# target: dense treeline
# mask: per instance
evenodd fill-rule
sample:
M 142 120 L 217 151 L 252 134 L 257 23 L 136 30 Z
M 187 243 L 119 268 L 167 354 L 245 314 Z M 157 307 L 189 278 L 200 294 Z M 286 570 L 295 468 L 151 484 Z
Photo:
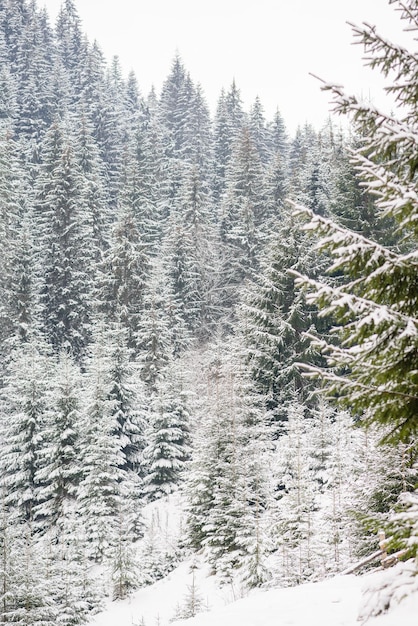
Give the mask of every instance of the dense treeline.
M 403 448 L 377 449 L 375 433 L 365 434 L 351 427 L 361 416 L 338 411 L 315 395 L 315 384 L 303 378 L 296 362 L 322 363 L 303 333 L 313 330 L 327 337 L 330 325 L 295 287 L 288 269 L 316 278 L 322 275 L 327 262 L 299 227 L 284 201 L 288 195 L 316 212 L 392 244 L 369 195 L 362 191 L 347 151 L 359 138 L 346 136 L 330 123 L 319 132 L 306 125 L 289 138 L 279 112 L 268 122 L 259 99 L 245 112 L 236 83 L 221 93 L 213 120 L 202 92 L 176 55 L 160 94 L 141 94 L 135 75 L 124 77 L 117 57 L 107 64 L 98 45 L 86 39 L 73 0 L 65 0 L 54 28 L 46 15 L 32 0 L 0 0 L 0 368 L 1 402 L 0 473 L 2 489 L 0 599 L 1 623 L 81 624 L 105 594 L 123 598 L 132 588 L 163 575 L 184 552 L 203 549 L 214 570 L 227 577 L 237 570 L 248 587 L 269 582 L 290 584 L 340 570 L 369 544 L 352 512 L 385 514 L 399 492 L 414 481 Z M 174 553 L 150 557 L 140 540 L 144 532 L 141 511 L 145 505 L 180 488 L 184 488 L 188 518 L 187 537 Z

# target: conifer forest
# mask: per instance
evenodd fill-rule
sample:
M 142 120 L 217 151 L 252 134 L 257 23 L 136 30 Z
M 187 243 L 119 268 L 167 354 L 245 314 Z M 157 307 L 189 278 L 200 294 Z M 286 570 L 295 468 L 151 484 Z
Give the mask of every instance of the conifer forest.
M 418 381 L 418 165 L 417 56 L 381 38 L 372 26 L 353 30 L 368 54 L 372 68 L 386 77 L 399 106 L 391 117 L 343 92 L 340 87 L 326 84 L 336 113 L 320 131 L 305 123 L 290 137 L 279 111 L 267 120 L 259 98 L 245 111 L 236 82 L 220 92 L 216 112 L 210 113 L 197 77 L 191 77 L 179 54 L 174 57 L 160 93 L 142 94 L 139 76 L 123 74 L 118 58 L 105 59 L 99 44 L 88 40 L 73 0 L 64 0 L 55 25 L 35 0 L 0 0 L 0 623 L 46 626 L 83 624 L 109 599 L 119 599 L 165 576 L 186 556 L 198 552 L 223 581 L 237 575 L 243 587 L 284 587 L 321 579 L 341 571 L 375 551 L 381 527 L 390 538 L 388 550 L 415 560 L 418 542 L 417 437 Z M 185 523 L 180 541 L 168 546 L 144 528 L 143 512 L 149 504 L 175 493 L 181 498 Z M 418 27 L 418 2 L 392 0 L 405 27 Z M 351 122 L 342 126 L 338 113 Z

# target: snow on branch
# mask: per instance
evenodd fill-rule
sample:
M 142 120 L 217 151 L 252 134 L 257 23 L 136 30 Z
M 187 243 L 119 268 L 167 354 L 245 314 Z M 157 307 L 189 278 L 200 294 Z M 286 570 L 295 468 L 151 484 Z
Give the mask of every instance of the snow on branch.
M 408 4 L 400 0 L 389 0 L 389 4 L 393 4 L 397 3 L 399 6 L 399 8 L 395 10 L 401 11 L 401 19 L 405 20 L 409 23 L 414 23 L 414 26 L 409 24 L 404 30 L 407 32 L 412 31 L 418 30 L 418 7 L 415 0 L 409 0 Z
M 374 299 L 379 299 L 379 294 L 388 289 L 396 291 L 399 279 L 418 270 L 418 252 L 414 250 L 405 254 L 399 254 L 356 232 L 340 226 L 331 220 L 316 214 L 306 207 L 290 202 L 294 209 L 294 216 L 306 218 L 308 222 L 303 226 L 303 230 L 323 236 L 316 245 L 316 249 L 329 252 L 334 260 L 327 272 L 331 274 L 341 270 L 354 278 L 345 288 L 347 290 L 366 293 Z M 412 293 L 405 291 L 406 285 L 404 281 L 403 301 L 406 305 L 413 295 L 414 285 L 411 285 Z M 397 304 L 402 305 L 402 300 L 398 300 Z M 380 284 L 380 292 L 376 286 Z M 418 228 L 418 219 L 416 226 Z
M 332 370 L 315 366 L 300 362 L 294 364 L 302 371 L 306 377 L 321 379 L 332 385 L 341 392 L 345 389 L 354 389 L 358 391 L 380 395 L 384 395 L 411 400 L 418 400 L 418 396 L 395 390 L 383 385 L 376 386 L 364 383 L 354 379 L 339 375 Z
M 365 22 L 361 26 L 348 22 L 353 31 L 356 40 L 355 43 L 363 45 L 367 54 L 372 54 L 372 57 L 366 57 L 366 64 L 372 68 L 379 66 L 384 76 L 388 76 L 396 67 L 398 70 L 396 80 L 410 72 L 410 68 L 415 66 L 417 61 L 417 56 L 409 51 L 404 47 L 394 43 L 380 35 L 377 31 L 376 26 Z
M 309 303 L 314 303 L 320 300 L 326 300 L 329 304 L 329 309 L 321 311 L 321 315 L 325 316 L 331 313 L 338 308 L 342 308 L 347 307 L 350 311 L 356 315 L 361 315 L 367 312 L 374 311 L 379 315 L 375 320 L 377 324 L 378 319 L 393 323 L 404 328 L 415 328 L 415 334 L 418 335 L 418 319 L 395 310 L 385 305 L 378 304 L 374 301 L 346 291 L 347 286 L 341 287 L 334 287 L 307 277 L 294 270 L 287 270 L 295 279 L 296 286 L 302 287 L 310 291 Z
M 313 231 L 326 236 L 333 235 L 325 241 L 340 246 L 344 241 L 351 244 L 355 242 L 364 249 L 369 249 L 373 250 L 375 255 L 385 260 L 397 261 L 400 256 L 372 240 L 356 232 L 339 225 L 330 219 L 326 218 L 315 213 L 310 209 L 289 199 L 288 202 L 294 209 L 293 215 L 296 217 L 303 217 L 309 219 L 309 222 L 302 227 L 306 231 Z M 318 247 L 322 249 L 329 246 L 322 245 L 322 240 Z

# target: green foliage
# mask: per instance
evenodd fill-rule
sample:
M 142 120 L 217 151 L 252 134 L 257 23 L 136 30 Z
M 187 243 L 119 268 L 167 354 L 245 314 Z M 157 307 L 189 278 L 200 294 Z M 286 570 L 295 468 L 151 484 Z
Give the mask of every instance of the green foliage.
M 253 280 L 248 283 L 243 295 L 239 313 L 240 329 L 243 338 L 245 358 L 257 391 L 262 395 L 271 420 L 275 421 L 283 419 L 286 412 L 284 406 L 296 389 L 303 400 L 312 405 L 311 397 L 314 385 L 303 377 L 297 365 L 298 362 L 321 362 L 319 356 L 313 352 L 311 344 L 305 333 L 313 328 L 322 329 L 326 326 L 326 321 L 319 320 L 316 307 L 306 302 L 304 294 L 295 288 L 294 282 L 286 270 L 290 269 L 316 276 L 320 271 L 323 260 L 315 252 L 305 234 L 301 233 L 291 216 L 283 211 L 283 218 L 278 229 L 277 240 L 272 242 L 259 274 L 253 276 Z
M 333 94 L 336 112 L 351 115 L 360 137 L 360 145 L 353 153 L 353 160 L 362 185 L 367 192 L 375 196 L 378 215 L 396 225 L 397 246 L 386 246 L 313 213 L 310 209 L 295 205 L 296 212 L 309 220 L 305 228 L 321 237 L 317 247 L 331 256 L 332 263 L 328 270 L 332 278 L 319 282 L 292 271 L 298 285 L 306 289 L 308 302 L 318 305 L 323 315 L 332 315 L 337 323 L 333 331 L 336 340 L 313 339 L 327 359 L 328 367 L 322 369 L 309 365 L 301 366 L 308 376 L 319 377 L 325 382 L 327 393 L 359 414 L 365 412 L 364 425 L 379 424 L 384 442 L 409 444 L 410 463 L 416 461 L 418 451 L 416 446 L 418 399 L 418 257 L 417 248 L 418 198 L 416 193 L 418 124 L 416 91 L 417 58 L 405 48 L 392 44 L 378 34 L 373 26 L 365 25 L 361 28 L 353 27 L 355 38 L 363 45 L 371 67 L 379 69 L 385 77 L 392 76 L 394 82 L 387 90 L 395 95 L 398 106 L 397 115 L 389 116 L 345 93 L 340 86 L 324 85 Z M 403 479 L 403 485 L 375 490 L 373 507 L 381 512 L 387 510 L 389 498 L 402 490 L 401 503 L 404 507 L 388 516 L 392 548 L 405 547 L 404 556 L 416 555 L 417 507 L 415 485 Z M 394 0 L 410 31 L 418 26 L 417 2 Z
M 370 408 L 370 420 L 391 426 L 388 439 L 408 441 L 417 432 L 418 384 L 415 367 L 418 360 L 418 295 L 416 247 L 418 204 L 415 189 L 415 127 L 417 120 L 410 94 L 411 85 L 403 76 L 411 76 L 411 55 L 381 39 L 372 26 L 354 30 L 373 60 L 371 66 L 381 66 L 385 76 L 394 57 L 401 72 L 395 78 L 394 88 L 400 107 L 398 117 L 385 116 L 374 108 L 344 94 L 340 87 L 324 86 L 334 94 L 336 110 L 341 113 L 350 113 L 362 133 L 361 147 L 354 152 L 353 158 L 364 188 L 376 197 L 376 206 L 381 215 L 396 222 L 398 235 L 404 240 L 401 248 L 389 248 L 298 206 L 297 211 L 311 219 L 306 228 L 322 237 L 318 248 L 330 254 L 333 262 L 329 270 L 335 280 L 319 283 L 298 276 L 298 282 L 308 290 L 308 301 L 318 304 L 324 314 L 333 315 L 338 324 L 334 331 L 340 340 L 338 346 L 328 342 L 319 342 L 323 353 L 328 355 L 328 363 L 333 369 L 309 372 L 322 376 L 329 382 L 331 391 L 357 412 Z M 337 277 L 341 272 L 347 276 L 346 282 Z

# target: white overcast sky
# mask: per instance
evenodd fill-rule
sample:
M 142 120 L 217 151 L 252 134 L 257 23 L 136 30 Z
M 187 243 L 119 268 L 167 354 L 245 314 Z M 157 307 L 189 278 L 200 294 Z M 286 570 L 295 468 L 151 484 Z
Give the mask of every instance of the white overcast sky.
M 307 121 L 319 128 L 327 118 L 329 109 L 329 96 L 320 91 L 319 83 L 310 76 L 310 71 L 326 80 L 343 84 L 348 92 L 370 97 L 381 106 L 381 83 L 374 72 L 363 68 L 361 47 L 352 45 L 353 39 L 347 20 L 359 24 L 366 21 L 377 25 L 379 32 L 393 40 L 400 41 L 402 36 L 399 16 L 386 0 L 204 0 L 75 0 L 84 30 L 91 41 L 97 39 L 108 61 L 114 55 L 118 55 L 125 73 L 134 70 L 142 93 L 147 95 L 152 85 L 159 91 L 170 70 L 172 60 L 177 50 L 193 80 L 200 83 L 213 114 L 222 87 L 228 89 L 234 78 L 240 90 L 245 107 L 249 108 L 258 94 L 268 119 L 278 107 L 290 133 Z M 62 0 L 38 0 L 39 6 L 46 6 L 54 24 Z

